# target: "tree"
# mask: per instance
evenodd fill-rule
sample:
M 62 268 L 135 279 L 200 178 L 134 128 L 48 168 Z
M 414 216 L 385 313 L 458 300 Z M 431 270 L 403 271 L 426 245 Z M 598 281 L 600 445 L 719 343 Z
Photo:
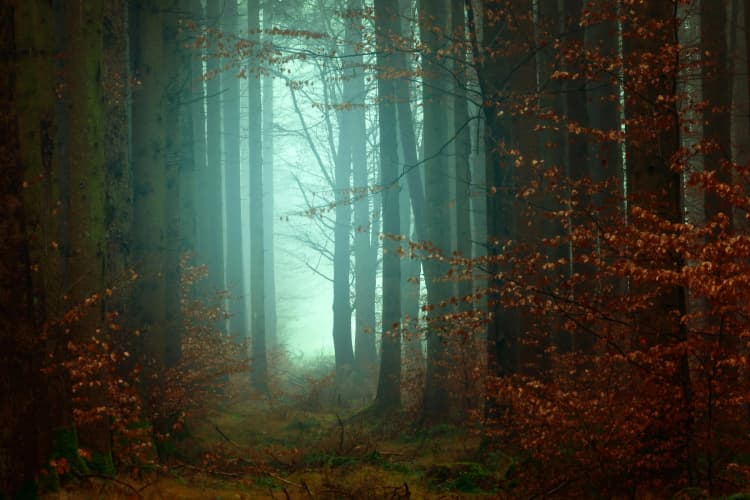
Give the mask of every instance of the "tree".
M 221 159 L 222 142 L 221 137 L 221 100 L 222 94 L 220 72 L 220 58 L 225 48 L 220 37 L 215 43 L 214 52 L 208 52 L 206 64 L 207 73 L 206 92 L 206 170 L 201 177 L 202 188 L 205 192 L 205 205 L 202 209 L 206 216 L 204 226 L 205 231 L 203 240 L 205 247 L 203 254 L 199 258 L 208 265 L 209 273 L 207 282 L 211 293 L 226 291 L 225 263 L 224 258 L 225 251 L 224 244 L 225 226 L 223 212 L 224 199 L 222 182 L 224 174 Z M 222 0 L 206 0 L 206 23 L 211 26 L 219 22 L 223 4 Z M 225 320 L 221 319 L 217 322 L 224 325 L 221 330 L 226 330 Z M 220 36 L 214 27 L 210 34 Z
M 262 108 L 260 80 L 251 76 L 248 81 L 248 95 L 249 125 L 248 129 L 250 156 L 250 233 L 251 245 L 250 278 L 251 300 L 251 324 L 252 379 L 254 387 L 261 392 L 268 392 L 268 384 L 264 285 L 265 267 L 264 255 L 263 206 L 263 169 L 261 124 Z M 258 0 L 250 0 L 247 5 L 249 38 L 257 43 L 260 27 L 260 4 Z
M 227 229 L 226 268 L 227 284 L 230 292 L 228 313 L 230 334 L 241 341 L 247 336 L 245 288 L 245 273 L 243 259 L 242 237 L 244 225 L 242 219 L 242 192 L 240 180 L 241 165 L 240 160 L 240 94 L 239 79 L 232 70 L 221 73 L 222 102 L 223 131 L 221 135 L 223 141 L 224 167 L 224 185 Z M 222 15 L 222 35 L 230 39 L 238 34 L 238 12 L 236 0 L 226 2 Z
M 444 67 L 443 53 L 449 52 L 450 10 L 447 1 L 435 3 L 420 2 L 421 36 L 427 52 L 423 57 L 423 90 L 422 94 L 424 114 L 423 139 L 425 175 L 425 223 L 429 240 L 438 252 L 429 266 L 430 271 L 427 275 L 428 302 L 436 307 L 428 314 L 430 327 L 427 337 L 427 366 L 423 407 L 425 420 L 432 422 L 446 418 L 450 411 L 446 386 L 448 362 L 444 336 L 449 326 L 440 323 L 439 318 L 444 312 L 445 304 L 454 294 L 454 286 L 443 278 L 450 269 L 440 252 L 450 252 L 452 245 L 449 200 L 450 167 L 448 157 L 444 152 L 452 140 L 453 117 L 449 115 L 449 94 L 452 84 Z
M 502 287 L 498 257 L 502 254 L 503 246 L 513 235 L 508 201 L 511 191 L 512 179 L 509 173 L 511 162 L 507 151 L 510 144 L 510 115 L 501 106 L 510 83 L 513 69 L 520 61 L 503 44 L 505 30 L 512 29 L 503 24 L 504 15 L 502 3 L 491 0 L 482 2 L 483 9 L 481 30 L 482 38 L 480 42 L 473 4 L 466 0 L 467 20 L 479 86 L 483 102 L 485 157 L 485 180 L 487 187 L 486 215 L 487 229 L 487 312 L 488 318 L 487 335 L 487 369 L 490 374 L 513 373 L 517 368 L 517 349 L 518 323 L 516 315 L 504 308 L 496 292 Z M 485 409 L 488 414 L 494 411 L 493 404 L 486 404 Z
M 463 2 L 451 2 L 451 29 L 453 64 L 453 130 L 455 131 L 454 146 L 455 151 L 453 164 L 456 202 L 455 207 L 456 250 L 462 256 L 470 259 L 472 255 L 472 232 L 470 200 L 470 194 L 472 182 L 470 157 L 471 143 L 467 94 L 468 79 L 466 30 L 465 25 L 465 10 Z M 471 302 L 463 299 L 473 294 L 472 280 L 470 276 L 462 276 L 456 287 L 462 310 L 471 310 Z
M 400 295 L 401 279 L 399 249 L 400 226 L 399 221 L 399 200 L 395 182 L 398 175 L 397 141 L 395 132 L 396 114 L 395 107 L 393 103 L 396 96 L 393 81 L 387 74 L 393 63 L 390 54 L 393 49 L 392 35 L 396 32 L 398 6 L 396 0 L 374 0 L 377 55 L 377 64 L 380 72 L 378 82 L 378 101 L 380 148 L 380 183 L 382 187 L 383 229 L 385 235 L 383 245 L 383 296 L 381 350 L 381 360 L 375 404 L 375 408 L 385 410 L 398 407 L 400 403 L 401 357 L 401 300 Z
M 348 85 L 352 107 L 350 121 L 352 172 L 354 203 L 353 210 L 355 277 L 354 298 L 355 320 L 355 343 L 354 348 L 355 366 L 361 377 L 373 376 L 378 362 L 375 339 L 375 299 L 377 256 L 377 245 L 371 242 L 371 235 L 374 230 L 371 221 L 370 196 L 367 196 L 369 183 L 367 139 L 365 74 L 363 68 L 363 56 L 354 48 L 347 77 Z M 347 40 L 350 45 L 355 47 L 362 42 L 362 33 L 359 16 L 363 7 L 361 0 L 348 0 L 347 7 L 349 18 L 347 22 L 348 35 Z
M 0 189 L 3 235 L 0 247 L 3 257 L 0 266 L 0 278 L 2 285 L 0 296 L 0 395 L 4 401 L 15 401 L 14 405 L 3 405 L 0 415 L 5 430 L 0 438 L 0 449 L 5 456 L 14 457 L 0 463 L 0 490 L 9 494 L 16 494 L 29 486 L 31 479 L 41 465 L 39 453 L 43 454 L 46 450 L 38 448 L 34 400 L 44 398 L 44 392 L 38 390 L 34 383 L 37 378 L 34 373 L 36 367 L 32 307 L 31 271 L 28 252 L 23 188 L 24 182 L 24 165 L 21 140 L 26 134 L 18 134 L 22 129 L 19 122 L 25 105 L 32 105 L 33 87 L 25 87 L 34 81 L 24 77 L 23 71 L 32 61 L 23 56 L 24 42 L 31 44 L 32 40 L 24 39 L 24 35 L 32 35 L 34 31 L 18 31 L 32 18 L 24 8 L 34 9 L 34 5 L 5 3 L 0 8 L 0 75 L 0 130 L 4 139 L 0 144 L 0 161 L 4 174 L 0 181 Z M 42 15 L 38 19 L 49 22 L 53 18 Z M 17 66 L 22 74 L 15 74 Z M 42 60 L 39 69 L 45 68 Z
M 179 222 L 174 220 L 179 211 L 176 172 L 178 128 L 163 126 L 172 117 L 176 117 L 176 98 L 180 95 L 171 87 L 175 80 L 175 64 L 166 64 L 167 59 L 176 57 L 176 42 L 173 38 L 165 44 L 165 34 L 176 29 L 175 7 L 170 0 L 161 2 L 145 0 L 134 4 L 131 19 L 133 68 L 142 85 L 133 95 L 132 169 L 134 182 L 133 236 L 133 254 L 140 277 L 136 282 L 132 298 L 135 327 L 142 332 L 139 354 L 145 358 L 151 379 L 158 382 L 147 387 L 145 396 L 155 398 L 148 401 L 150 411 L 156 407 L 163 382 L 157 377 L 165 367 L 174 364 L 179 354 L 179 337 L 175 337 L 179 318 L 178 303 L 179 263 Z M 154 426 L 156 433 L 166 432 L 169 424 L 162 415 L 157 417 Z
M 105 230 L 105 117 L 102 102 L 102 88 L 97 81 L 101 71 L 103 44 L 101 27 L 103 23 L 104 2 L 93 1 L 66 8 L 66 27 L 69 34 L 67 52 L 81 57 L 71 57 L 65 66 L 64 79 L 68 91 L 66 98 L 68 108 L 67 127 L 78 132 L 67 136 L 68 191 L 67 196 L 68 210 L 65 230 L 68 244 L 66 270 L 69 277 L 65 289 L 68 307 L 85 303 L 105 288 L 104 278 L 106 241 Z M 105 418 L 90 422 L 78 422 L 81 445 L 104 457 L 109 456 L 110 446 L 109 426 Z M 72 340 L 80 341 L 105 330 L 104 315 L 101 307 L 89 307 L 72 329 Z M 88 391 L 88 405 L 106 404 L 103 385 Z
M 263 161 L 264 199 L 264 213 L 265 271 L 266 333 L 268 346 L 273 349 L 278 343 L 277 326 L 276 296 L 274 218 L 274 78 L 269 74 L 264 74 L 262 81 L 262 103 L 263 121 L 262 125 Z M 271 32 L 274 26 L 274 0 L 266 0 L 263 4 L 263 16 L 264 44 L 272 42 Z
M 334 250 L 334 276 L 333 333 L 337 372 L 339 378 L 353 368 L 354 356 L 352 342 L 351 326 L 350 271 L 351 254 L 350 237 L 352 228 L 351 191 L 352 159 L 352 125 L 355 118 L 347 109 L 355 98 L 356 82 L 350 79 L 350 71 L 345 65 L 342 69 L 343 84 L 341 109 L 338 113 L 338 142 L 335 154 L 335 168 L 334 172 L 336 204 L 335 209 Z M 346 25 L 345 42 L 349 47 L 347 53 L 352 54 L 356 48 L 354 41 L 356 27 L 350 18 Z

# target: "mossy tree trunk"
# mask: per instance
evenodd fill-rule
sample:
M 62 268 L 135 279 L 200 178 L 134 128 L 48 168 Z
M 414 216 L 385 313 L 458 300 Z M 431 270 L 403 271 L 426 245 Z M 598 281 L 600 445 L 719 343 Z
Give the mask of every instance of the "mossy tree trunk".
M 168 26 L 177 19 L 170 14 L 176 7 L 171 0 L 140 0 L 134 4 L 131 17 L 132 39 L 132 59 L 135 76 L 141 83 L 133 93 L 132 165 L 134 182 L 134 210 L 132 231 L 134 263 L 140 276 L 135 285 L 132 300 L 134 317 L 142 339 L 140 355 L 146 360 L 146 379 L 154 381 L 145 388 L 147 397 L 152 397 L 162 389 L 158 378 L 167 364 L 174 362 L 174 339 L 168 339 L 168 335 L 173 334 L 175 307 L 173 293 L 177 293 L 175 274 L 177 259 L 176 227 L 172 227 L 178 205 L 176 183 L 176 163 L 175 159 L 176 127 L 169 127 L 169 120 L 174 117 L 175 91 L 169 86 L 174 83 L 172 68 L 166 59 L 175 57 L 173 48 L 165 43 L 165 38 L 173 35 Z M 153 423 L 157 432 L 164 430 L 165 423 L 162 415 Z M 159 402 L 150 399 L 147 403 L 147 411 L 152 414 Z
M 103 296 L 105 289 L 105 255 L 107 244 L 105 225 L 105 133 L 106 129 L 101 80 L 102 75 L 104 0 L 92 0 L 66 6 L 67 58 L 64 65 L 64 78 L 65 90 L 63 99 L 67 106 L 69 135 L 68 146 L 68 217 L 66 221 L 68 240 L 67 262 L 69 281 L 66 291 L 69 307 L 76 306 L 95 296 Z M 111 470 L 109 421 L 101 414 L 98 419 L 90 423 L 79 423 L 80 446 L 93 452 L 99 465 L 106 470 Z M 81 319 L 70 327 L 75 341 L 84 342 L 93 337 L 108 341 L 105 325 L 103 300 L 98 300 L 83 308 Z M 83 393 L 83 408 L 88 412 L 107 404 L 106 392 L 108 373 L 103 369 L 90 388 Z

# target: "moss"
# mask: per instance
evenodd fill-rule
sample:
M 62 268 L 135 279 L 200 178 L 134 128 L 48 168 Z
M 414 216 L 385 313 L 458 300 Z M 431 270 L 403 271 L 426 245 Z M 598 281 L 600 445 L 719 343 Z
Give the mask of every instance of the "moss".
M 465 493 L 476 493 L 490 491 L 496 489 L 498 482 L 498 478 L 490 471 L 481 464 L 472 462 L 454 462 L 456 463 L 438 464 L 430 468 L 427 472 L 426 476 L 430 485 L 435 488 L 441 490 L 453 490 Z
M 53 433 L 52 450 L 52 459 L 57 459 L 64 458 L 68 463 L 72 472 L 79 473 L 88 473 L 89 470 L 85 462 L 79 454 L 78 439 L 76 429 L 72 428 L 62 428 L 57 430 Z
M 111 452 L 105 453 L 101 453 L 93 452 L 91 458 L 88 462 L 89 470 L 102 474 L 113 476 L 115 475 L 115 468 Z

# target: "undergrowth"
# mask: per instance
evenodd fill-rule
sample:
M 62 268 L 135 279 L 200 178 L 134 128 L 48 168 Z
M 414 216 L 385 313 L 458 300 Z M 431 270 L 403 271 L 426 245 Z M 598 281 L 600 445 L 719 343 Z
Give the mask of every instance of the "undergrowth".
M 379 417 L 369 416 L 357 399 L 341 401 L 334 387 L 332 359 L 318 359 L 308 369 L 288 366 L 275 381 L 270 396 L 253 392 L 244 374 L 233 375 L 221 399 L 204 411 L 186 419 L 180 437 L 171 441 L 166 467 L 138 475 L 92 476 L 73 482 L 47 498 L 365 498 L 459 498 L 508 496 L 512 490 L 506 491 L 508 464 L 479 454 L 479 437 L 461 427 L 445 425 L 422 430 L 415 426 L 413 415 L 406 411 Z M 288 354 L 277 354 L 277 360 L 292 364 Z

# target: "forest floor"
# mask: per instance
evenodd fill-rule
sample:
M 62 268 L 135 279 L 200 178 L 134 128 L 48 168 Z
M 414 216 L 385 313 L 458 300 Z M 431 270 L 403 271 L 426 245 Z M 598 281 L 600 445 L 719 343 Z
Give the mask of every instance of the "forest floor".
M 346 408 L 314 391 L 275 400 L 247 396 L 247 391 L 235 391 L 230 400 L 215 404 L 187 422 L 187 430 L 171 451 L 165 472 L 144 474 L 139 480 L 123 473 L 114 479 L 95 477 L 73 482 L 48 498 L 241 499 L 367 499 L 507 497 L 513 482 L 507 480 L 510 460 L 499 457 L 478 459 L 479 437 L 468 428 L 446 425 L 421 430 L 413 424 L 413 416 L 406 412 L 379 418 L 367 417 L 353 404 Z

